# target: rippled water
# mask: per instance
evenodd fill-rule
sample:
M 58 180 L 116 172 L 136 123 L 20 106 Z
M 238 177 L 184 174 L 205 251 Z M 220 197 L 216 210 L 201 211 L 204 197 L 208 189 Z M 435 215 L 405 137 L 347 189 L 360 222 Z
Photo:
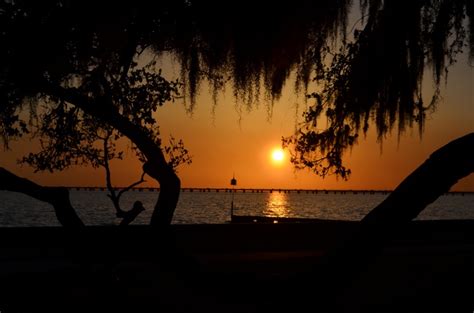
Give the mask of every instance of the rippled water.
M 257 215 L 352 220 L 359 220 L 388 195 L 380 194 L 356 194 L 348 193 L 344 194 L 324 193 L 312 194 L 284 193 L 275 192 L 271 193 L 234 193 L 235 215 Z M 230 204 L 232 200 L 232 194 L 223 192 L 182 192 L 174 218 L 172 223 L 226 223 L 230 218 Z M 50 226 L 59 225 L 56 219 L 53 208 L 48 204 L 40 202 L 22 194 L 0 191 L 0 226 Z M 71 191 L 71 200 L 79 215 L 87 225 L 103 225 L 118 224 L 119 220 L 115 218 L 114 210 L 109 199 L 104 191 Z M 446 195 L 441 197 L 421 213 L 418 219 L 474 219 L 474 193 L 463 195 Z M 158 194 L 154 192 L 144 191 L 132 191 L 124 194 L 122 203 L 123 207 L 129 209 L 134 201 L 138 200 L 142 201 L 146 209 L 136 220 L 134 224 L 147 224 L 151 218 L 152 209 Z

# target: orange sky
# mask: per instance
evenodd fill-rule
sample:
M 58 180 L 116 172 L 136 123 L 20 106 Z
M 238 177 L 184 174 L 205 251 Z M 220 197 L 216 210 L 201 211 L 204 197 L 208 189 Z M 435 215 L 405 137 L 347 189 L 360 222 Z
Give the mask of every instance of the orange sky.
M 274 104 L 272 116 L 269 120 L 266 104 L 262 104 L 248 112 L 242 107 L 243 113 L 239 113 L 230 88 L 219 96 L 218 105 L 214 108 L 207 87 L 203 86 L 193 114 L 189 116 L 181 102 L 171 103 L 158 109 L 157 116 L 164 140 L 171 134 L 176 138 L 181 138 L 193 156 L 193 164 L 181 166 L 178 170 L 183 187 L 229 187 L 229 181 L 234 172 L 241 188 L 304 188 L 327 189 L 392 189 L 428 157 L 436 149 L 453 139 L 474 131 L 474 101 L 472 89 L 474 85 L 473 69 L 468 64 L 464 55 L 450 71 L 448 85 L 442 88 L 442 99 L 436 112 L 428 118 L 425 131 L 421 140 L 416 129 L 407 132 L 398 140 L 396 131 L 380 145 L 371 131 L 366 138 L 361 138 L 358 145 L 345 158 L 353 173 L 348 181 L 338 180 L 334 177 L 323 179 L 307 171 L 294 171 L 287 157 L 281 165 L 271 161 L 271 151 L 280 145 L 280 137 L 290 135 L 295 127 L 296 116 L 300 116 L 304 108 L 303 96 L 297 97 L 292 90 L 292 81 L 288 82 L 281 100 Z M 76 186 L 104 186 L 104 174 L 102 169 L 76 168 L 55 174 L 43 173 L 35 174 L 26 165 L 20 168 L 16 163 L 16 159 L 31 149 L 31 144 L 25 141 L 12 145 L 12 151 L 4 152 L 1 164 L 21 176 L 27 177 L 41 184 Z M 132 153 L 127 149 L 127 160 L 112 162 L 114 184 L 118 186 L 128 185 L 141 176 L 140 163 L 131 157 Z M 474 190 L 474 174 L 456 184 L 455 190 Z M 146 185 L 157 186 L 156 182 L 148 178 Z M 426 80 L 428 92 L 432 80 Z M 169 63 L 161 66 L 169 68 Z

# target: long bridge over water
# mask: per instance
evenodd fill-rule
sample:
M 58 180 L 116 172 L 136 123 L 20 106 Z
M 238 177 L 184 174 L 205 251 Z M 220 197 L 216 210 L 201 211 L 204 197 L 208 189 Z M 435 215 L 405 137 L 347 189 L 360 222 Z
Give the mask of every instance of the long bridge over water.
M 340 190 L 328 189 L 291 189 L 269 188 L 182 188 L 180 192 L 191 193 L 195 192 L 200 193 L 233 193 L 280 193 L 303 194 L 381 194 L 386 195 L 390 194 L 393 190 L 348 190 L 344 189 Z M 94 187 L 74 186 L 72 187 L 65 187 L 70 190 L 83 191 L 106 191 L 107 187 Z M 137 187 L 130 190 L 138 192 L 160 192 L 160 187 Z M 452 191 L 452 192 L 445 193 L 449 195 L 474 195 L 474 191 Z M 126 188 L 124 187 L 113 188 L 118 191 Z

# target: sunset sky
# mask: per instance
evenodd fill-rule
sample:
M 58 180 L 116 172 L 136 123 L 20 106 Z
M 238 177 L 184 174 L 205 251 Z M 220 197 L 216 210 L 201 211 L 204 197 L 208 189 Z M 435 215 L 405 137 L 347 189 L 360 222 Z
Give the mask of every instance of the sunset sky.
M 193 158 L 192 165 L 182 165 L 178 170 L 183 187 L 229 187 L 229 180 L 235 172 L 239 187 L 246 188 L 362 189 L 392 189 L 428 157 L 436 149 L 450 141 L 474 130 L 474 101 L 472 89 L 474 85 L 474 73 L 465 53 L 450 71 L 447 85 L 442 84 L 442 98 L 435 112 L 428 117 L 425 131 L 421 139 L 416 128 L 408 131 L 399 138 L 396 128 L 380 145 L 372 129 L 366 138 L 360 138 L 357 146 L 344 157 L 352 172 L 350 179 L 345 181 L 331 176 L 323 179 L 308 171 L 295 171 L 289 161 L 289 155 L 286 151 L 281 162 L 272 161 L 272 152 L 281 146 L 281 137 L 291 135 L 305 107 L 302 95 L 295 95 L 291 78 L 287 83 L 282 98 L 271 107 L 265 101 L 250 110 L 235 101 L 230 86 L 220 95 L 216 107 L 212 102 L 208 86 L 202 85 L 197 101 L 197 105 L 192 114 L 187 112 L 181 99 L 157 109 L 157 115 L 164 141 L 172 135 L 183 140 Z M 46 185 L 85 186 L 104 186 L 104 170 L 81 167 L 57 173 L 33 173 L 32 169 L 26 166 L 19 167 L 15 160 L 36 146 L 27 140 L 11 144 L 11 151 L 3 152 L 2 165 L 20 175 Z M 134 157 L 127 144 L 124 144 L 127 156 L 126 160 L 113 162 L 113 181 L 116 186 L 128 185 L 138 179 L 141 173 L 141 165 Z M 176 77 L 178 72 L 177 66 L 165 58 L 161 63 L 166 75 Z M 474 176 L 472 175 L 457 184 L 454 190 L 474 190 Z M 430 73 L 425 73 L 425 95 L 430 97 L 432 83 Z M 149 177 L 144 185 L 157 186 L 156 182 Z

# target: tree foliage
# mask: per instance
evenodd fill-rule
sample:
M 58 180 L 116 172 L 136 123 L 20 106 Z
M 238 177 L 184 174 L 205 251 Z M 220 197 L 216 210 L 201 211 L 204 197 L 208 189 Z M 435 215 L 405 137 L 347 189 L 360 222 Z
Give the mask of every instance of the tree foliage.
M 49 1 L 39 4 L 33 1 L 14 2 L 3 2 L 0 7 L 1 43 L 0 104 L 2 135 L 5 146 L 13 138 L 32 133 L 41 143 L 40 151 L 29 154 L 22 160 L 38 170 L 63 170 L 73 165 L 103 166 L 106 170 L 106 179 L 116 211 L 121 211 L 118 204 L 119 196 L 114 196 L 109 165 L 109 161 L 115 158 L 122 158 L 123 152 L 117 149 L 117 140 L 124 137 L 130 139 L 138 156 L 147 166 L 145 172 L 158 180 L 165 190 L 167 184 L 173 186 L 173 199 L 169 201 L 169 194 L 160 194 L 155 210 L 160 206 L 173 213 L 179 192 L 179 180 L 174 171 L 179 164 L 191 161 L 181 141 L 170 150 L 162 145 L 155 114 L 159 106 L 172 101 L 179 94 L 180 82 L 165 79 L 153 59 L 139 64 L 140 58 L 154 33 L 161 33 L 164 27 L 159 27 L 157 19 L 174 5 L 157 4 L 153 6 L 103 2 L 99 4 L 87 1 Z M 166 213 L 165 224 L 170 222 L 172 213 Z M 157 8 L 159 15 L 147 16 Z M 164 156 L 169 152 L 169 160 Z
M 230 80 L 236 100 L 250 107 L 260 101 L 259 97 L 262 90 L 266 94 L 267 100 L 279 99 L 283 87 L 294 70 L 296 73 L 295 86 L 297 90 L 305 92 L 314 68 L 315 58 L 328 41 L 334 40 L 339 36 L 344 37 L 351 0 L 329 0 L 311 1 L 307 0 L 285 1 L 250 1 L 246 0 L 220 2 L 210 1 L 191 1 L 186 18 L 182 20 L 171 46 L 171 50 L 178 58 L 182 71 L 182 80 L 186 86 L 192 110 L 201 81 L 205 78 L 209 80 L 214 95 L 225 87 Z
M 380 141 L 396 126 L 400 133 L 416 124 L 422 134 L 426 113 L 435 110 L 439 94 L 439 87 L 443 74 L 447 80 L 448 67 L 454 63 L 458 54 L 470 45 L 471 57 L 474 50 L 473 42 L 468 40 L 468 33 L 472 31 L 473 10 L 471 1 L 412 1 L 408 2 L 394 1 L 361 1 L 362 15 L 367 16 L 363 28 L 354 30 L 354 39 L 343 45 L 334 53 L 329 49 L 323 50 L 322 59 L 328 60 L 328 65 L 318 62 L 314 81 L 321 87 L 319 92 L 311 93 L 308 97 L 314 99 L 315 103 L 304 114 L 304 120 L 295 135 L 282 139 L 285 145 L 293 147 L 292 162 L 301 167 L 308 167 L 323 176 L 329 173 L 334 173 L 344 178 L 348 177 L 351 171 L 343 166 L 342 158 L 344 151 L 354 146 L 360 133 L 366 134 L 371 124 L 375 126 Z M 432 69 L 435 88 L 434 94 L 427 98 L 422 92 L 422 82 L 427 66 Z M 469 18 L 471 29 L 466 29 L 466 13 Z
M 293 147 L 292 162 L 301 167 L 308 167 L 323 176 L 329 173 L 334 173 L 344 178 L 348 177 L 350 170 L 343 166 L 342 158 L 344 151 L 354 146 L 360 133 L 366 134 L 372 122 L 375 126 L 379 141 L 396 126 L 400 133 L 416 124 L 422 134 L 426 113 L 434 110 L 439 96 L 439 87 L 443 74 L 447 80 L 448 67 L 456 61 L 456 56 L 469 46 L 471 57 L 474 50 L 473 42 L 468 40 L 468 33 L 472 33 L 473 8 L 472 1 L 438 1 L 361 1 L 361 9 L 366 21 L 362 28 L 354 30 L 353 39 L 340 47 L 335 54 L 329 48 L 323 51 L 329 64 L 318 63 L 314 80 L 321 86 L 321 90 L 308 95 L 316 102 L 304 113 L 304 121 L 295 135 L 283 139 L 284 145 Z M 435 90 L 430 100 L 422 92 L 422 84 L 426 67 L 430 67 L 433 73 Z M 469 19 L 471 29 L 466 29 L 466 14 Z M 325 121 L 328 126 L 321 126 Z
M 270 3 L 259 3 L 235 1 L 225 2 L 225 11 L 221 4 L 204 1 L 189 2 L 188 13 L 170 44 L 170 49 L 177 57 L 182 67 L 182 79 L 188 91 L 191 110 L 202 78 L 209 79 L 215 96 L 230 79 L 236 100 L 249 106 L 259 102 L 260 91 L 264 90 L 270 103 L 281 96 L 282 89 L 293 71 L 296 76 L 295 91 L 306 93 L 313 103 L 304 114 L 302 123 L 295 134 L 283 139 L 283 145 L 290 148 L 293 162 L 298 169 L 308 167 L 321 176 L 335 174 L 347 179 L 351 172 L 343 164 L 343 153 L 356 144 L 360 135 L 365 135 L 373 124 L 380 141 L 396 127 L 401 134 L 408 128 L 417 127 L 422 134 L 426 115 L 434 111 L 439 98 L 439 87 L 443 77 L 447 79 L 449 66 L 456 62 L 457 56 L 464 50 L 469 51 L 471 59 L 474 55 L 473 24 L 474 11 L 472 1 L 466 0 L 366 1 L 301 1 Z M 422 95 L 422 83 L 428 69 L 432 72 L 435 90 L 432 95 Z M 349 29 L 347 25 L 349 12 L 355 12 L 356 6 L 360 7 L 361 19 Z
M 2 122 L 5 143 L 14 135 L 22 135 L 29 123 L 23 120 L 20 114 L 23 109 L 37 110 L 42 102 L 52 113 L 67 112 L 70 116 L 85 122 L 76 111 L 65 108 L 65 101 L 51 92 L 51 86 L 58 86 L 76 91 L 89 98 L 98 100 L 105 111 L 107 105 L 113 105 L 121 114 L 142 127 L 146 128 L 155 123 L 153 115 L 157 108 L 178 94 L 179 82 L 165 80 L 153 60 L 144 66 L 139 66 L 136 60 L 150 42 L 148 37 L 162 28 L 154 24 L 161 15 L 145 18 L 151 9 L 166 15 L 166 7 L 135 7 L 128 3 L 119 4 L 110 2 L 95 3 L 91 1 L 47 1 L 40 4 L 34 1 L 3 2 L 0 11 L 1 39 L 1 75 L 0 86 Z M 104 100 L 107 96 L 111 103 Z

